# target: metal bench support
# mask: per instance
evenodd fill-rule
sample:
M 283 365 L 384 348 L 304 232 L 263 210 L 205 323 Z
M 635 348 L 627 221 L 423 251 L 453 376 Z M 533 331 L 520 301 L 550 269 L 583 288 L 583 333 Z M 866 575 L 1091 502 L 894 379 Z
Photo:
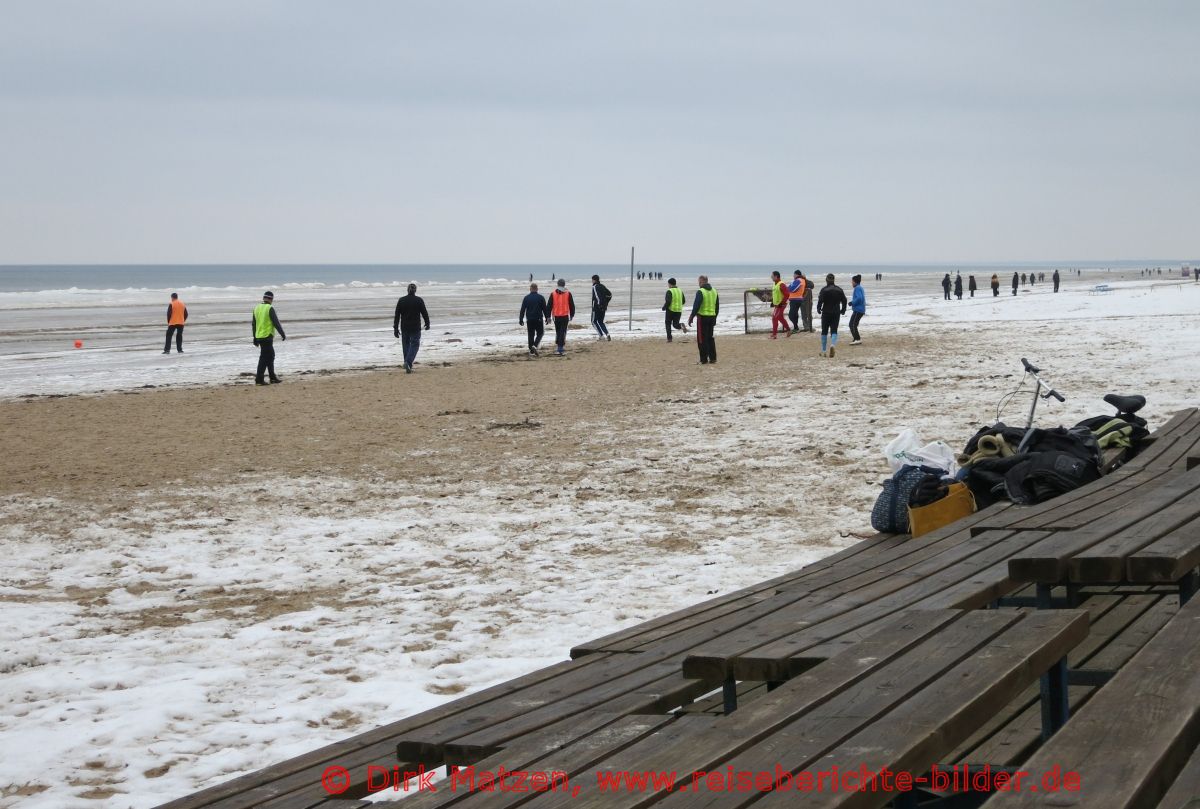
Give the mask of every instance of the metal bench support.
M 736 680 L 731 677 L 724 681 L 722 689 L 724 704 L 724 713 L 728 715 L 737 710 L 737 695 Z
M 1069 705 L 1068 686 L 1069 678 L 1067 661 L 1065 657 L 1055 663 L 1040 679 L 1042 730 L 1042 741 L 1047 740 L 1064 725 L 1069 717 Z

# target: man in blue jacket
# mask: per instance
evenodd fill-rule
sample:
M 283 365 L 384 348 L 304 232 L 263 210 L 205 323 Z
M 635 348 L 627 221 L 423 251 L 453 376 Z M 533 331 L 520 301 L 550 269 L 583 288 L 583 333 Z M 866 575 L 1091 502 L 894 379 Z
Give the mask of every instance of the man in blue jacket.
M 861 275 L 857 274 L 852 277 L 852 295 L 850 305 L 852 315 L 849 324 L 852 337 L 852 346 L 861 344 L 860 334 L 857 327 L 866 310 L 865 293 L 861 284 Z
M 519 324 L 527 326 L 528 352 L 530 356 L 538 356 L 538 348 L 544 334 L 544 325 L 550 321 L 550 312 L 545 299 L 539 294 L 537 283 L 530 283 L 529 292 L 523 299 L 519 313 Z

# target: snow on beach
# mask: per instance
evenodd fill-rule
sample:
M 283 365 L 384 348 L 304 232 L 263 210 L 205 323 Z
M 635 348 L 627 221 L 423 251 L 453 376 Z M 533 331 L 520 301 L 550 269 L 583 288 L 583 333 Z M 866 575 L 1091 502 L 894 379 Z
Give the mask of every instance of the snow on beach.
M 567 359 L 575 373 L 599 373 L 613 391 L 610 411 L 585 411 L 549 435 L 492 417 L 483 391 L 476 412 L 444 415 L 445 428 L 427 440 L 378 448 L 424 471 L 398 481 L 336 469 L 283 477 L 256 469 L 179 491 L 166 481 L 114 502 L 71 498 L 51 489 L 7 490 L 0 504 L 0 533 L 8 556 L 0 593 L 0 807 L 149 807 L 562 659 L 573 644 L 799 566 L 870 533 L 868 511 L 886 469 L 880 448 L 904 426 L 959 446 L 1019 381 L 1021 355 L 1040 365 L 1068 401 L 1039 405 L 1039 424 L 1069 423 L 1106 410 L 1104 392 L 1145 393 L 1152 427 L 1180 407 L 1200 405 L 1200 285 L 1125 280 L 1112 293 L 1090 294 L 1090 278 L 1053 295 L 1048 282 L 1027 293 L 942 302 L 938 288 L 897 293 L 869 282 L 863 346 L 851 347 L 844 327 L 837 360 L 819 361 L 811 335 L 768 344 L 761 335 L 721 339 L 722 364 L 652 390 L 623 382 L 601 345 Z M 139 366 L 118 364 L 78 390 L 135 385 Z M 180 383 L 215 381 L 247 363 L 244 352 L 204 373 L 180 373 Z M 540 458 L 542 446 L 570 433 L 572 450 L 556 460 Z M 290 354 L 287 361 L 320 368 L 336 349 Z M 1029 394 L 1018 395 L 1002 416 L 1019 423 L 1028 405 Z M 739 330 L 740 299 L 722 325 L 726 336 Z M 694 363 L 694 345 L 676 346 L 675 363 Z M 343 350 L 336 368 L 361 363 L 361 355 Z M 647 312 L 646 333 L 658 336 L 658 313 Z M 429 365 L 455 349 L 430 346 Z M 387 341 L 362 338 L 363 353 Z M 55 403 L 34 401 L 9 406 L 35 408 Z

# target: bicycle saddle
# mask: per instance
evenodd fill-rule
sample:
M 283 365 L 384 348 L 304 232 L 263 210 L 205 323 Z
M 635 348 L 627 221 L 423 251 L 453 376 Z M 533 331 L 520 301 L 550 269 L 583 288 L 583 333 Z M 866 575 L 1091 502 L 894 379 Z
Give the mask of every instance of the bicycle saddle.
M 1146 400 L 1144 396 L 1139 395 L 1125 396 L 1114 394 L 1106 394 L 1102 400 L 1117 408 L 1119 414 L 1134 414 L 1146 404 Z

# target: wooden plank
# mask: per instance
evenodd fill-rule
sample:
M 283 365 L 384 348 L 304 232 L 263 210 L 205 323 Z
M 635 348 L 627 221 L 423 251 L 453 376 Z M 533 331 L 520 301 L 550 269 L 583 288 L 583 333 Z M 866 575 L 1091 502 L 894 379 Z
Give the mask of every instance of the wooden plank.
M 1138 526 L 1138 530 L 1150 533 L 1170 531 L 1180 524 L 1181 508 L 1186 512 L 1187 506 L 1172 508 L 1175 503 L 1195 497 L 1200 491 L 1200 473 L 1188 473 L 1159 488 L 1142 493 L 1138 509 L 1125 510 L 1088 527 L 1069 531 L 1060 531 L 1022 554 L 1014 556 L 1009 563 L 1009 575 L 1016 581 L 1027 582 L 1058 583 L 1066 578 L 1070 558 L 1084 553 L 1104 540 Z
M 1119 604 L 1092 621 L 1088 637 L 1068 657 L 1071 668 L 1085 668 L 1093 670 L 1116 670 L 1127 663 L 1177 612 L 1161 595 L 1144 594 L 1140 595 L 1098 597 L 1118 599 Z M 1015 701 L 1012 709 L 998 716 L 996 721 L 982 728 L 947 760 L 953 763 L 969 762 L 996 766 L 1020 764 L 1041 744 L 1041 713 L 1037 688 L 1032 688 Z M 1090 687 L 1074 686 L 1069 689 L 1071 712 L 1077 712 L 1097 690 Z
M 1184 574 L 1200 565 L 1200 518 L 1185 524 L 1138 550 L 1127 559 L 1126 575 L 1129 581 L 1151 583 L 1168 583 L 1178 581 Z
M 249 789 L 268 788 L 272 781 L 300 773 L 308 784 L 319 785 L 320 770 L 325 765 L 338 762 L 343 757 L 365 747 L 383 743 L 390 753 L 393 748 L 392 738 L 401 733 L 410 731 L 444 718 L 464 713 L 492 701 L 579 671 L 603 661 L 604 655 L 589 659 L 561 662 L 496 685 L 430 710 L 373 729 L 293 758 L 161 805 L 156 809 L 193 809 L 200 807 L 220 806 L 224 809 L 235 807 L 254 807 L 253 796 L 247 797 Z
M 565 732 L 535 734 L 474 764 L 476 772 L 499 772 L 502 767 L 505 771 L 577 772 L 654 733 L 661 733 L 670 738 L 686 733 L 686 727 L 699 721 L 696 717 L 654 716 L 631 716 L 614 720 L 610 715 L 607 724 L 582 735 Z M 461 789 L 451 790 L 450 784 L 443 782 L 444 787 L 435 792 L 410 794 L 401 801 L 384 801 L 373 804 L 375 808 L 431 809 L 453 805 L 469 800 L 471 808 L 511 806 L 529 799 L 529 794 L 513 793 L 492 794 Z
M 1163 798 L 1157 805 L 1156 809 L 1200 809 L 1200 746 L 1192 755 Z
M 1143 548 L 1168 535 L 1174 534 L 1176 547 L 1194 551 L 1200 557 L 1200 535 L 1193 529 L 1182 534 L 1173 533 L 1200 519 L 1200 491 L 1195 491 L 1170 505 L 1147 516 L 1135 524 L 1075 555 L 1067 563 L 1067 579 L 1074 582 L 1120 581 L 1127 575 L 1127 558 L 1138 554 Z M 1200 481 L 1200 470 L 1187 475 Z
M 1010 536 L 1005 532 L 994 532 L 965 540 L 946 566 L 911 570 L 919 579 L 884 596 L 858 602 L 847 602 L 851 609 L 839 609 L 839 602 L 828 604 L 826 609 L 839 611 L 828 620 L 771 637 L 759 638 L 752 632 L 728 636 L 717 643 L 692 652 L 685 660 L 685 671 L 723 672 L 738 679 L 785 680 L 794 673 L 812 664 L 802 656 L 810 649 L 900 610 L 919 608 L 976 608 L 995 598 L 1005 578 L 1004 560 L 1027 544 L 1041 540 L 1046 535 L 1029 532 Z
M 878 537 L 864 540 L 804 567 L 752 585 L 721 597 L 707 600 L 575 646 L 571 651 L 571 658 L 602 651 L 629 651 L 647 642 L 663 638 L 694 625 L 739 609 L 746 604 L 772 596 L 791 583 L 804 580 L 833 566 L 859 556 L 869 556 L 904 543 L 905 535 L 878 535 Z
M 800 765 L 815 769 L 854 769 L 864 765 L 869 771 L 926 772 L 978 726 L 1033 682 L 1087 636 L 1088 622 L 1086 612 L 1065 610 L 1030 613 L 1015 627 L 983 647 L 888 714 L 882 722 L 875 723 L 816 760 Z M 879 809 L 881 794 L 867 791 L 837 792 L 825 790 L 803 796 L 805 809 Z M 796 806 L 796 794 L 772 793 L 755 805 L 763 808 Z M 763 758 L 747 769 L 770 769 L 769 759 Z
M 679 771 L 711 770 L 728 762 L 735 765 L 753 749 L 767 745 L 793 723 L 803 723 L 808 743 L 827 749 L 897 706 L 923 686 L 936 681 L 948 669 L 1021 620 L 1017 614 L 933 612 L 909 612 L 888 630 L 878 633 L 856 654 L 848 653 L 786 684 L 732 715 L 711 721 L 706 729 L 674 743 L 656 744 L 652 737 L 596 765 L 595 771 Z M 636 807 L 650 804 L 664 796 L 645 793 L 600 794 L 593 790 L 574 800 L 549 796 L 530 802 L 531 809 L 573 806 L 594 807 Z
M 1200 645 L 1200 600 L 1190 602 L 1095 695 L 1066 725 L 1021 768 L 1034 773 L 1048 772 L 1054 767 L 1079 773 L 1083 790 L 1072 798 L 1076 804 L 1091 809 L 1130 809 L 1134 807 L 1154 807 L 1183 768 L 1200 741 L 1200 656 L 1193 653 Z M 1025 792 L 993 796 L 983 807 L 991 809 L 1046 806 L 1048 796 Z

